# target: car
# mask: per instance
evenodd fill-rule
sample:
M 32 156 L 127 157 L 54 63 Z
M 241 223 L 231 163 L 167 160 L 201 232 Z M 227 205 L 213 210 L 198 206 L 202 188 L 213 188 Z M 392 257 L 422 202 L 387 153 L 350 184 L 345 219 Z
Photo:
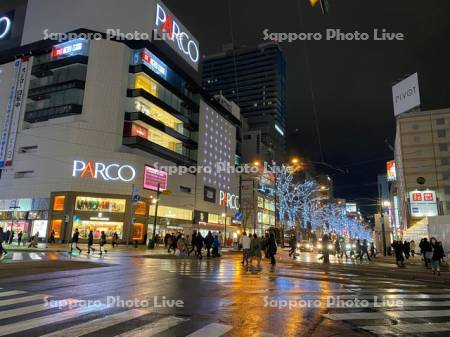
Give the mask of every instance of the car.
M 312 243 L 311 243 L 307 240 L 303 240 L 298 243 L 297 244 L 297 249 L 298 249 L 302 252 L 312 252 L 314 251 L 314 247 Z

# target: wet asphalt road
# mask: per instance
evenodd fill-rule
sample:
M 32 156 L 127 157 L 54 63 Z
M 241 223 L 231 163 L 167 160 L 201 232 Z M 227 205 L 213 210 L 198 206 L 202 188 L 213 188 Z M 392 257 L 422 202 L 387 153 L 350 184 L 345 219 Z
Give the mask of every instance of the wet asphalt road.
M 63 253 L 34 253 L 34 259 L 24 251 L 15 256 L 18 261 L 38 260 L 45 261 L 51 259 L 61 261 L 83 261 L 101 263 L 101 267 L 1 278 L 0 286 L 0 336 L 172 336 L 226 336 L 379 336 L 383 335 L 426 336 L 450 336 L 450 288 L 445 285 L 432 285 L 406 277 L 385 277 L 382 270 L 362 266 L 350 269 L 335 264 L 331 269 L 305 263 L 305 259 L 317 259 L 314 255 L 303 254 L 296 262 L 281 262 L 273 270 L 264 259 L 261 272 L 247 270 L 242 266 L 240 254 L 230 254 L 218 259 L 176 259 L 169 257 L 119 254 L 111 253 L 104 257 L 82 255 L 73 257 Z M 26 268 L 28 262 L 17 262 Z

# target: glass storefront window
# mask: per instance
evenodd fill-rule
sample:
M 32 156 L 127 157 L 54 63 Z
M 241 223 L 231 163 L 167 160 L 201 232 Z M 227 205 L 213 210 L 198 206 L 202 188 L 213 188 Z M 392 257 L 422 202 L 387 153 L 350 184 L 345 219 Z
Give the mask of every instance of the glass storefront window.
M 36 235 L 36 233 L 39 233 L 39 238 L 44 238 L 46 237 L 48 222 L 47 220 L 34 220 L 32 226 L 32 235 Z
M 157 213 L 158 218 L 168 218 L 175 219 L 192 221 L 193 217 L 192 216 L 192 210 L 171 207 L 160 205 L 158 207 L 158 215 Z M 153 217 L 155 213 L 155 205 L 151 205 L 150 204 L 149 215 Z
M 78 228 L 80 234 L 80 238 L 87 239 L 89 233 L 91 229 L 94 235 L 94 239 L 99 239 L 103 230 L 107 237 L 111 237 L 116 231 L 120 239 L 121 239 L 123 235 L 123 222 L 114 222 L 94 221 L 89 220 L 85 221 L 74 221 L 73 225 L 72 234 L 73 236 L 74 230 Z
M 61 219 L 53 219 L 51 223 L 51 231 L 54 231 L 55 233 L 55 239 L 59 239 L 61 235 L 61 229 L 63 220 Z
M 134 223 L 133 226 L 132 239 L 135 240 L 143 240 L 144 232 L 144 224 L 140 223 Z
M 132 125 L 132 136 L 138 136 L 146 139 L 165 148 L 177 153 L 183 154 L 183 142 L 157 129 L 142 123 L 138 124 L 134 123 Z
M 54 198 L 53 207 L 53 211 L 64 211 L 65 196 L 55 196 Z
M 27 233 L 29 232 L 29 222 L 27 221 L 0 221 L 0 227 L 2 227 L 4 231 L 10 230 L 14 230 L 15 234 L 15 238 L 17 238 L 17 234 L 20 232 Z
M 146 214 L 146 203 L 142 201 L 136 203 L 135 208 L 135 215 L 145 216 Z
M 125 208 L 126 200 L 124 199 L 120 199 L 100 198 L 80 196 L 76 198 L 75 206 L 75 210 L 80 211 L 106 212 L 117 213 L 121 213 L 125 212 Z

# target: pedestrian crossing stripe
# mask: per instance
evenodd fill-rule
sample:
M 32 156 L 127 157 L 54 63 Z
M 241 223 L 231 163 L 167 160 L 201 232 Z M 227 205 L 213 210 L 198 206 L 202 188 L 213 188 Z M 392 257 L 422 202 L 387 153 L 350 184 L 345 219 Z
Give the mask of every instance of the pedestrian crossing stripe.
M 185 337 L 219 337 L 226 333 L 233 328 L 232 327 L 231 325 L 220 324 L 218 323 L 211 323 L 195 332 L 188 335 Z
M 61 336 L 68 337 L 76 337 L 95 332 L 102 329 L 134 319 L 150 313 L 152 311 L 133 309 L 122 312 L 96 319 L 61 330 L 41 336 L 42 337 L 57 337 Z
M 410 318 L 418 319 L 417 318 L 445 317 L 450 316 L 450 310 L 416 310 L 412 311 L 393 311 L 371 312 L 344 313 L 336 314 L 323 314 L 323 316 L 329 319 L 334 320 L 340 320 L 344 321 L 353 320 L 364 320 L 387 319 Z
M 5 297 L 17 295 L 23 294 L 27 293 L 25 291 L 15 290 L 11 290 L 13 291 L 8 291 L 0 292 L 0 297 Z
M 5 300 L 0 300 L 0 307 L 27 302 L 29 302 L 37 300 L 44 300 L 45 298 L 49 298 L 49 296 L 44 294 L 35 294 L 37 295 L 33 295 L 16 298 Z
M 421 333 L 442 332 L 450 330 L 450 323 L 415 323 L 411 324 L 400 324 L 389 326 L 364 326 L 358 327 L 365 330 L 370 331 L 378 335 L 395 334 L 409 334 L 414 331 L 414 334 Z
M 55 308 L 46 303 L 42 303 L 38 304 L 24 307 L 15 308 L 13 309 L 0 311 L 0 319 L 4 319 L 22 315 L 38 312 L 40 312 Z M 74 304 L 78 301 L 74 299 L 65 299 L 66 303 L 70 303 Z
M 120 334 L 115 337 L 150 337 L 160 333 L 178 325 L 183 322 L 188 321 L 188 319 L 173 316 L 169 316 L 150 323 L 127 332 Z

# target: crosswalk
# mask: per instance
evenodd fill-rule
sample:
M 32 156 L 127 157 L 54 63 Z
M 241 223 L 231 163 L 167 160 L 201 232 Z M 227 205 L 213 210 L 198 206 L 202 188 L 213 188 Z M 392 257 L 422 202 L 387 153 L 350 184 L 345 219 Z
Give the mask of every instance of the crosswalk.
M 165 315 L 155 312 L 150 308 L 115 308 L 96 301 L 91 305 L 77 307 L 77 304 L 85 301 L 72 298 L 57 300 L 46 294 L 31 294 L 25 291 L 17 290 L 7 290 L 0 288 L 0 305 L 0 336 L 7 336 L 32 331 L 32 336 L 53 337 L 77 337 L 96 333 L 103 336 L 126 337 L 151 337 L 167 331 L 172 336 L 205 337 L 220 337 L 233 330 L 233 326 L 214 322 L 204 322 L 204 326 L 199 327 L 182 326 L 192 319 L 173 315 Z M 58 308 L 56 303 L 64 303 L 68 307 Z M 130 321 L 137 324 L 127 324 L 128 329 L 123 331 L 124 323 L 130 323 Z M 267 333 L 265 336 L 278 337 Z M 37 327 L 41 332 L 36 332 Z

